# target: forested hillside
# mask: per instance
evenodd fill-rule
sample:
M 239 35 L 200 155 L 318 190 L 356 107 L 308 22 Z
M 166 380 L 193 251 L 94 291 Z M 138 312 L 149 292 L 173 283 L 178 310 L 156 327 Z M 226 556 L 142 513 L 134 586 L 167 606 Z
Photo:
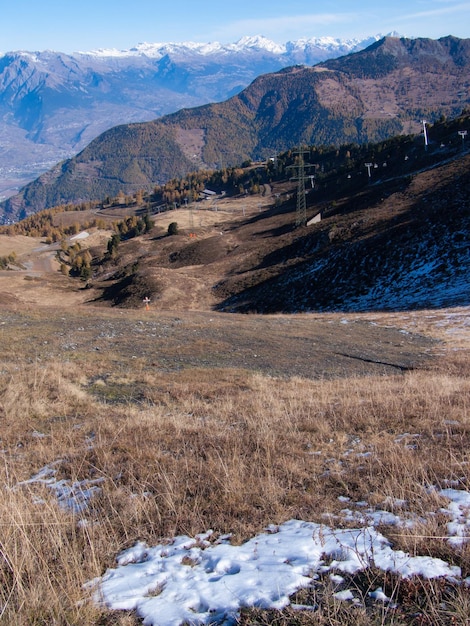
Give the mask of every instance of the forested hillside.
M 294 145 L 306 144 L 339 146 L 345 143 L 366 144 L 402 133 L 419 132 L 423 118 L 430 123 L 443 116 L 453 116 L 461 112 L 470 102 L 467 84 L 470 53 L 470 41 L 448 37 L 438 40 L 411 40 L 389 37 L 360 52 L 312 67 L 295 67 L 259 77 L 243 92 L 224 102 L 180 111 L 153 122 L 115 127 L 96 139 L 76 157 L 58 165 L 1 206 L 3 211 L 11 220 L 56 204 L 102 198 L 119 192 L 132 193 L 141 188 L 149 189 L 176 176 L 182 176 L 193 170 L 236 165 L 247 159 L 266 159 Z

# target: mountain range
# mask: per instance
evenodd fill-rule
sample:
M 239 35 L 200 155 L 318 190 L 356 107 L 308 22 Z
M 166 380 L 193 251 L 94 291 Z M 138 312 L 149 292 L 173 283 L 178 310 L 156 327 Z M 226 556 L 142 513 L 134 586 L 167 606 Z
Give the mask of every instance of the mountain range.
M 443 116 L 456 116 L 470 103 L 470 41 L 449 36 L 438 40 L 385 37 L 363 50 L 310 67 L 297 65 L 280 71 L 259 76 L 247 88 L 223 102 L 178 111 L 150 122 L 120 125 L 105 132 L 93 141 L 78 155 L 57 165 L 0 206 L 8 219 L 15 219 L 54 205 L 101 198 L 148 188 L 194 170 L 235 165 L 247 160 L 267 159 L 281 151 L 303 144 L 325 145 L 358 144 L 377 141 L 399 134 L 419 132 L 424 121 L 431 122 Z
M 151 120 L 179 109 L 224 100 L 240 91 L 259 75 L 299 63 L 310 65 L 362 49 L 381 36 L 371 37 L 364 40 L 323 38 L 304 39 L 279 45 L 261 36 L 243 38 L 236 43 L 223 45 L 218 43 L 181 43 L 141 44 L 129 50 L 100 50 L 67 54 L 52 51 L 32 52 L 19 51 L 0 54 L 0 199 L 16 192 L 18 187 L 30 181 L 59 161 L 74 155 L 105 130 L 119 124 Z

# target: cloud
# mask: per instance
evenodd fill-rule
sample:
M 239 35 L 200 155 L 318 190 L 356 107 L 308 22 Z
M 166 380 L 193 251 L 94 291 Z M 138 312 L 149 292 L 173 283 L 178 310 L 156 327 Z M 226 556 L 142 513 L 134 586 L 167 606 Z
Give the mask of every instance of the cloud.
M 269 37 L 282 37 L 284 42 L 290 36 L 300 32 L 305 33 L 313 29 L 319 29 L 341 24 L 342 25 L 357 21 L 358 17 L 358 13 L 349 12 L 347 13 L 321 13 L 301 15 L 289 15 L 270 18 L 268 17 L 239 20 L 226 25 L 217 31 L 217 36 L 221 38 L 235 38 L 241 35 L 252 34 L 262 34 Z
M 435 4 L 440 5 L 445 5 L 438 8 L 432 8 L 410 14 L 405 14 L 399 18 L 402 20 L 433 17 L 437 17 L 470 10 L 470 2 L 458 3 L 457 4 L 452 0 L 435 0 Z M 429 6 L 428 2 L 425 6 Z

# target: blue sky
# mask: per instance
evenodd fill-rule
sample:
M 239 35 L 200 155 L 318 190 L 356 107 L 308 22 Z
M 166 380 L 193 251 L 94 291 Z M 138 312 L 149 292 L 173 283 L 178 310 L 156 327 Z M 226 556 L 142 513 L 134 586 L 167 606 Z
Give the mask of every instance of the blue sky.
M 394 30 L 405 36 L 438 38 L 450 34 L 464 38 L 470 37 L 470 2 L 458 0 L 344 0 L 325 0 L 321 2 L 309 2 L 305 0 L 205 0 L 201 3 L 191 0 L 2 0 L 0 11 L 0 52 L 19 50 L 38 51 L 48 49 L 66 52 L 104 48 L 128 49 L 139 43 L 195 41 L 228 43 L 236 41 L 245 35 L 263 35 L 279 43 L 302 38 L 329 36 L 344 38 L 384 34 Z

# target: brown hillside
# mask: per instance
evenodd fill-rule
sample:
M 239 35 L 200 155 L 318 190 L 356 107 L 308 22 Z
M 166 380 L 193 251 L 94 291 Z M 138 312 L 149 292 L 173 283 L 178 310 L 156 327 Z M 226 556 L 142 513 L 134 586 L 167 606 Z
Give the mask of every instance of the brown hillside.
M 311 226 L 296 228 L 295 181 L 273 184 L 269 195 L 218 199 L 216 203 L 200 204 L 155 216 L 155 227 L 151 233 L 120 244 L 118 258 L 94 268 L 94 275 L 87 290 L 83 282 L 59 275 L 54 259 L 56 246 L 37 245 L 19 255 L 17 264 L 1 274 L 3 300 L 13 298 L 20 302 L 87 302 L 94 305 L 140 308 L 145 297 L 150 297 L 152 310 L 209 310 L 279 312 L 318 310 L 354 310 L 410 308 L 468 304 L 468 256 L 466 252 L 469 228 L 468 188 L 470 160 L 468 156 L 421 172 L 412 177 L 400 177 L 377 186 L 372 185 L 351 196 L 315 203 L 308 207 L 308 218 L 322 210 L 322 221 Z M 99 256 L 103 255 L 109 234 L 101 237 L 97 234 L 79 241 Z M 172 220 L 179 224 L 179 235 L 168 236 L 166 230 Z M 422 273 L 418 271 L 424 261 L 433 264 L 432 272 Z M 12 243 L 4 238 L 5 255 Z M 376 288 L 373 300 L 366 297 Z
M 155 231 L 137 241 L 122 243 L 117 270 L 106 264 L 96 271 L 93 281 L 93 302 L 137 308 L 144 297 L 152 298 L 152 307 L 164 310 L 201 310 L 213 308 L 225 311 L 277 313 L 319 310 L 391 310 L 469 304 L 468 234 L 470 230 L 470 210 L 467 189 L 470 182 L 470 155 L 419 172 L 414 176 L 398 176 L 364 187 L 351 196 L 327 195 L 315 203 L 315 191 L 309 195 L 308 219 L 321 212 L 322 218 L 318 224 L 296 228 L 295 181 L 274 184 L 266 197 L 223 198 L 205 208 L 182 209 L 157 218 Z M 167 223 L 177 220 L 181 233 L 173 237 L 166 234 Z

